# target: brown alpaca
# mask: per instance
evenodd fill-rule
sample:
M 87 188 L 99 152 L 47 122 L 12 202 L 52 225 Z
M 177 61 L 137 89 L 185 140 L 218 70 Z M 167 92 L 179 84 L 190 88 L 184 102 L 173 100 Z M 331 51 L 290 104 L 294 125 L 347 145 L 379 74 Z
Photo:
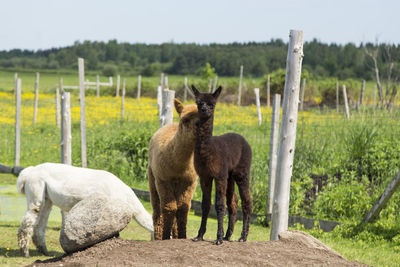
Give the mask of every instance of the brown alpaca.
M 149 147 L 149 157 L 148 174 L 152 208 L 153 208 L 154 237 L 156 240 L 165 239 L 170 239 L 172 229 L 172 238 L 186 238 L 186 230 L 187 218 L 191 204 L 191 200 L 197 184 L 197 175 L 194 168 L 193 159 L 195 140 L 195 123 L 198 117 L 198 114 L 196 105 L 190 105 L 184 106 L 179 100 L 175 99 L 174 102 L 176 111 L 178 112 L 180 119 L 179 125 L 175 124 L 166 125 L 158 130 L 151 139 Z
M 197 241 L 203 240 L 206 229 L 207 220 L 211 204 L 212 181 L 215 179 L 215 206 L 217 214 L 218 226 L 216 245 L 222 244 L 224 232 L 223 227 L 223 219 L 225 212 L 225 197 L 228 209 L 229 217 L 228 228 L 224 240 L 229 240 L 233 232 L 236 219 L 237 207 L 238 200 L 235 191 L 235 181 L 238 186 L 240 196 L 242 201 L 243 219 L 243 228 L 239 241 L 243 242 L 247 240 L 252 206 L 252 201 L 250 195 L 249 184 L 250 168 L 252 156 L 251 148 L 245 139 L 240 135 L 233 133 L 229 133 L 219 136 L 212 136 L 213 128 L 214 111 L 218 97 L 222 89 L 220 86 L 214 93 L 200 93 L 192 84 L 192 89 L 194 93 L 198 109 L 199 119 L 196 123 L 196 140 L 194 156 L 194 163 L 196 171 L 199 175 L 202 192 L 202 217 L 201 224 L 197 237 L 192 240 Z

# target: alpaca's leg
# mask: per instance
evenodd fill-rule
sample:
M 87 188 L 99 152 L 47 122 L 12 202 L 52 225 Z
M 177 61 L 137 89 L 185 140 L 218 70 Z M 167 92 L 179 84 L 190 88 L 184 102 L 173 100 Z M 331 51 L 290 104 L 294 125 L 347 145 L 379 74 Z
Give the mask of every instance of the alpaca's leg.
M 171 235 L 173 239 L 178 239 L 178 232 L 177 217 L 174 217 L 173 222 L 172 228 L 171 231 Z
M 249 174 L 247 173 L 246 175 L 238 176 L 236 180 L 237 184 L 238 184 L 239 192 L 241 198 L 241 202 L 243 215 L 243 226 L 241 236 L 239 240 L 239 241 L 243 242 L 247 240 L 248 233 L 249 231 L 250 221 L 250 217 L 252 209 L 252 202 L 250 194 L 249 183 Z
M 25 257 L 29 257 L 29 246 L 33 231 L 38 222 L 38 218 L 42 204 L 45 198 L 45 187 L 44 183 L 32 183 L 30 184 L 26 183 L 24 187 L 27 201 L 27 211 L 21 222 L 21 224 L 18 230 L 18 244 L 24 253 Z
M 200 178 L 200 181 L 202 193 L 202 206 L 201 204 L 202 210 L 202 214 L 201 225 L 196 238 L 192 239 L 194 241 L 202 241 L 204 235 L 206 231 L 207 220 L 209 213 L 211 205 L 211 199 L 212 183 L 212 179 L 210 178 Z
M 51 200 L 47 199 L 45 199 L 45 200 L 40 208 L 39 216 L 37 225 L 34 228 L 33 236 L 32 239 L 39 252 L 47 256 L 49 256 L 49 254 L 46 245 L 45 233 L 49 216 L 51 211 L 52 205 L 52 204 Z
M 229 178 L 226 196 L 226 202 L 229 215 L 228 229 L 227 230 L 224 239 L 229 241 L 232 234 L 234 230 L 234 226 L 236 221 L 237 210 L 238 200 L 235 191 L 235 185 L 234 180 L 233 178 Z
M 176 195 L 179 196 L 177 200 L 177 204 L 178 206 L 176 215 L 178 230 L 178 238 L 182 238 L 185 239 L 186 237 L 186 229 L 188 213 L 189 213 L 191 204 L 191 200 L 196 187 L 196 182 L 195 182 L 185 185 L 181 184 L 181 190 L 178 191 Z
M 155 178 L 152 172 L 150 166 L 148 169 L 148 174 L 150 193 L 150 198 L 153 212 L 152 216 L 154 229 L 154 239 L 157 240 L 161 240 L 162 238 L 162 219 L 160 205 L 160 200 L 156 187 L 155 182 Z
M 21 249 L 26 257 L 29 257 L 29 248 L 30 242 L 33 232 L 34 225 L 36 224 L 38 214 L 38 210 L 28 210 L 23 218 L 21 222 L 21 224 L 18 230 L 18 244 Z
M 173 188 L 170 183 L 166 182 L 156 181 L 158 182 L 157 186 L 159 194 L 160 199 L 162 219 L 163 223 L 162 238 L 163 240 L 171 238 L 171 232 L 175 217 L 176 217 L 177 206 L 176 199 L 174 193 Z
M 217 215 L 218 226 L 217 235 L 217 239 L 215 243 L 217 245 L 218 245 L 222 244 L 223 240 L 224 231 L 223 228 L 223 221 L 225 213 L 225 200 L 227 187 L 227 183 L 228 177 L 218 177 L 220 178 L 215 178 L 215 207 Z

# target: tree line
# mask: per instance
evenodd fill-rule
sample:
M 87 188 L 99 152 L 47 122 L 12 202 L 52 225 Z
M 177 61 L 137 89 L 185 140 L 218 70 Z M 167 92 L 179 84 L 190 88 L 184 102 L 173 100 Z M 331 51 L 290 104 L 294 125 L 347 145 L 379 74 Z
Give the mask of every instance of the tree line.
M 107 42 L 87 41 L 81 42 L 77 41 L 71 46 L 36 51 L 16 49 L 0 51 L 0 67 L 12 69 L 50 69 L 77 69 L 77 57 L 84 57 L 87 70 L 100 71 L 105 75 L 126 74 L 141 74 L 145 76 L 157 75 L 161 72 L 183 75 L 197 75 L 201 69 L 208 63 L 214 68 L 217 75 L 224 76 L 238 76 L 240 64 L 244 66 L 244 75 L 254 77 L 260 77 L 279 69 L 286 68 L 287 44 L 280 39 L 272 39 L 267 42 L 232 43 L 226 44 L 165 43 L 161 44 L 127 43 L 120 43 L 116 40 L 111 40 Z M 303 62 L 303 68 L 313 75 L 320 77 L 336 77 L 342 80 L 352 78 L 371 80 L 375 78 L 373 59 L 366 52 L 371 50 L 376 51 L 376 59 L 382 76 L 389 71 L 398 72 L 400 64 L 400 46 L 391 44 L 374 44 L 370 43 L 357 45 L 350 43 L 342 45 L 336 44 L 325 44 L 315 39 L 309 42 L 305 42 L 303 50 L 305 55 Z M 387 64 L 389 57 L 391 64 Z

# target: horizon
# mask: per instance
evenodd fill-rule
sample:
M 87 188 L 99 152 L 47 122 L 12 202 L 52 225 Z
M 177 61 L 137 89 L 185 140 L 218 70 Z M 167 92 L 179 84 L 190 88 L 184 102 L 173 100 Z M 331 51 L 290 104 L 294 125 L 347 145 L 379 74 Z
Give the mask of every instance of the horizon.
M 288 43 L 288 41 L 285 41 L 280 38 L 271 38 L 270 40 L 264 41 L 247 41 L 239 42 L 219 43 L 215 42 L 211 43 L 184 42 L 179 43 L 171 41 L 167 42 L 157 43 L 133 42 L 135 43 L 127 42 L 122 42 L 118 40 L 114 39 L 106 40 L 75 40 L 72 44 L 68 44 L 64 46 L 44 48 L 44 49 L 41 48 L 36 50 L 32 49 L 16 48 L 5 50 L 0 50 L 0 52 L 9 52 L 13 50 L 29 51 L 35 53 L 41 51 L 45 51 L 55 49 L 63 49 L 69 47 L 75 46 L 77 43 L 82 44 L 85 42 L 96 43 L 94 42 L 103 43 L 107 43 L 116 40 L 118 44 L 142 45 L 155 45 L 172 44 L 179 45 L 192 44 L 201 46 L 214 45 L 229 45 L 237 43 L 238 44 L 244 45 L 252 43 L 260 44 L 265 43 L 267 44 L 278 40 L 282 41 L 286 46 Z M 304 40 L 304 44 L 309 43 L 316 41 L 321 44 L 332 46 L 330 45 L 345 46 L 351 44 L 357 47 L 367 44 L 376 44 L 372 42 L 358 43 L 351 42 L 340 44 L 332 42 L 333 43 L 325 43 L 315 38 L 311 40 L 305 41 Z M 387 44 L 383 42 L 379 42 L 378 45 Z M 398 46 L 399 44 L 392 44 Z
M 287 44 L 291 28 L 304 31 L 304 41 L 309 42 L 315 39 L 321 43 L 343 45 L 350 43 L 358 46 L 362 43 L 377 43 L 400 44 L 400 36 L 398 32 L 400 24 L 396 14 L 400 8 L 400 1 L 390 0 L 382 0 L 378 2 L 371 0 L 360 1 L 332 0 L 323 1 L 313 0 L 298 1 L 294 0 L 273 1 L 251 0 L 245 2 L 238 0 L 230 0 L 191 2 L 180 0 L 160 1 L 162 0 L 136 1 L 113 0 L 113 2 L 88 0 L 86 1 L 72 0 L 65 2 L 50 0 L 35 2 L 28 0 L 15 0 L 2 3 L 3 10 L 7 11 L 0 18 L 1 25 L 0 32 L 0 51 L 9 51 L 15 49 L 35 51 L 71 46 L 77 41 L 107 42 L 116 39 L 120 43 L 134 43 L 153 44 L 172 43 L 219 44 L 261 42 L 268 42 L 272 39 L 280 39 Z

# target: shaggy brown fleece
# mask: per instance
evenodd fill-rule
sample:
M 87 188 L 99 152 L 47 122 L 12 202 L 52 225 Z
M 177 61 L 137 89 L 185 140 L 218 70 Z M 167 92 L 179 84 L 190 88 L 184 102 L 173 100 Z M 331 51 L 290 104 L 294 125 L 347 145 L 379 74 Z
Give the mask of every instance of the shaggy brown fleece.
M 193 156 L 195 141 L 195 122 L 198 118 L 198 114 L 196 105 L 190 105 L 184 106 L 179 100 L 175 99 L 174 104 L 180 118 L 179 124 L 173 124 L 167 125 L 159 129 L 153 136 L 151 140 L 148 153 L 149 157 L 148 174 L 152 208 L 153 208 L 154 237 L 156 240 L 163 239 L 170 239 L 172 233 L 172 238 L 186 238 L 186 230 L 187 218 L 191 203 L 191 200 L 197 184 L 197 175 L 194 168 L 193 160 Z

